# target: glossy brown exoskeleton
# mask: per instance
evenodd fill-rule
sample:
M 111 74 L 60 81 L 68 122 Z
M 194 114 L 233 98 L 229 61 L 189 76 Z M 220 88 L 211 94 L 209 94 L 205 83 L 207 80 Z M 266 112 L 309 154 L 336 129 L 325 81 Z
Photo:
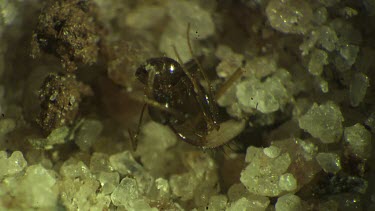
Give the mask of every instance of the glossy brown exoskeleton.
M 211 95 L 205 91 L 198 81 L 199 73 L 195 67 L 191 62 L 182 67 L 176 60 L 166 57 L 148 59 L 145 64 L 141 65 L 136 72 L 136 76 L 145 86 L 145 95 L 150 100 L 148 109 L 150 117 L 155 121 L 168 126 L 184 141 L 193 145 L 203 147 L 207 146 L 205 138 L 210 131 L 215 128 L 218 129 L 218 115 L 215 101 Z
M 136 76 L 140 82 L 144 84 L 146 97 L 145 102 L 148 107 L 150 117 L 155 121 L 168 126 L 174 131 L 181 140 L 190 144 L 204 148 L 215 148 L 223 145 L 227 143 L 241 132 L 245 126 L 245 121 L 230 120 L 223 122 L 219 122 L 219 116 L 216 101 L 242 74 L 242 69 L 239 69 L 223 84 L 221 89 L 214 96 L 212 87 L 200 63 L 193 53 L 190 43 L 189 33 L 190 25 L 187 26 L 187 43 L 194 62 L 189 62 L 183 65 L 175 47 L 174 50 L 179 62 L 167 57 L 152 58 L 147 61 L 137 69 Z M 136 136 L 138 135 L 142 117 L 146 105 L 141 114 L 140 121 L 137 132 L 134 136 L 129 132 L 133 141 L 133 147 L 136 147 Z M 205 79 L 208 85 L 208 90 L 204 89 L 200 83 L 200 79 Z

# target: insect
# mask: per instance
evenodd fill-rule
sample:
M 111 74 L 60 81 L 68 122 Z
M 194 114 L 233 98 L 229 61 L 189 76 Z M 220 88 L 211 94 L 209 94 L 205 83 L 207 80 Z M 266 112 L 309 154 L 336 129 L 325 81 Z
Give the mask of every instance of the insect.
M 240 69 L 233 75 L 216 95 L 213 94 L 213 89 L 200 63 L 197 58 L 193 56 L 194 60 L 183 65 L 175 47 L 173 47 L 179 62 L 167 57 L 152 58 L 148 60 L 136 70 L 136 77 L 145 87 L 145 104 L 142 110 L 140 119 L 138 129 L 135 135 L 130 132 L 135 147 L 136 143 L 136 137 L 139 132 L 142 119 L 145 108 L 148 107 L 149 114 L 152 120 L 168 126 L 182 141 L 203 148 L 216 148 L 226 143 L 243 130 L 245 123 L 241 121 L 230 120 L 225 122 L 221 122 L 216 100 L 232 83 L 242 75 Z M 198 80 L 203 77 L 209 85 L 206 91 Z M 188 25 L 187 31 L 188 45 L 191 55 L 194 55 L 190 44 L 189 33 L 190 25 Z

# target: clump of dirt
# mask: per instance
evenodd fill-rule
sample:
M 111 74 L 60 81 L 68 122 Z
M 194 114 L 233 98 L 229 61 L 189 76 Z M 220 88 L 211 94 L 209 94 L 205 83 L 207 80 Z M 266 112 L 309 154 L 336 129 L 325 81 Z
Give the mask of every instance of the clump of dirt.
M 83 96 L 93 95 L 92 91 L 90 87 L 82 83 L 77 81 L 75 75 L 71 74 L 63 74 L 50 74 L 46 77 L 42 86 L 39 92 L 39 96 L 41 103 L 41 111 L 37 119 L 38 124 L 45 132 L 50 132 L 54 129 L 67 125 L 71 125 L 74 121 L 78 113 L 79 109 L 79 104 L 81 101 Z
M 32 56 L 37 57 L 42 51 L 46 53 L 53 54 L 59 58 L 63 66 L 67 71 L 71 72 L 77 69 L 77 64 L 86 64 L 90 65 L 97 62 L 100 51 L 100 47 L 104 32 L 103 28 L 98 20 L 97 7 L 92 1 L 82 0 L 53 0 L 46 3 L 39 16 L 38 23 L 34 32 L 32 42 Z

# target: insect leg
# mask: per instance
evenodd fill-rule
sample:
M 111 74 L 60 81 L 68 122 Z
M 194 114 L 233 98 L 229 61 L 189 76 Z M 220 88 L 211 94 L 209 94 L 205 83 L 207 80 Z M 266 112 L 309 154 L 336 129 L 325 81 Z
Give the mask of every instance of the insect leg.
M 241 68 L 238 68 L 230 77 L 227 81 L 225 81 L 223 85 L 220 87 L 215 96 L 216 101 L 217 100 L 221 97 L 222 97 L 225 92 L 232 86 L 234 82 L 240 78 L 244 72 L 245 71 Z
M 135 133 L 135 135 L 129 128 L 128 131 L 130 138 L 131 144 L 134 152 L 137 148 L 138 143 L 138 139 L 137 138 L 140 132 L 140 130 L 144 114 L 145 108 L 146 110 L 147 105 L 145 102 L 142 108 L 138 123 L 137 129 Z
M 206 100 L 210 111 L 210 117 L 211 121 L 210 122 L 210 126 L 213 126 L 217 131 L 219 128 L 219 123 L 217 122 L 218 110 L 215 100 L 214 95 L 213 87 L 208 78 L 208 77 L 201 64 L 198 60 L 194 53 L 191 45 L 190 36 L 190 23 L 188 23 L 186 34 L 187 38 L 187 43 L 189 51 L 196 64 L 197 64 L 200 71 L 205 81 L 207 82 L 208 86 L 208 95 Z
M 184 72 L 188 77 L 192 83 L 194 88 L 195 93 L 199 96 L 198 97 L 197 101 L 200 107 L 203 114 L 203 116 L 208 126 L 209 124 L 210 126 L 214 124 L 214 122 L 211 116 L 207 110 L 206 111 L 204 104 L 203 106 L 202 100 L 206 98 L 201 87 L 198 82 L 199 81 L 196 81 L 190 73 L 190 72 L 186 70 L 179 55 L 175 46 L 172 46 L 178 60 L 178 62 L 183 65 L 181 65 Z

